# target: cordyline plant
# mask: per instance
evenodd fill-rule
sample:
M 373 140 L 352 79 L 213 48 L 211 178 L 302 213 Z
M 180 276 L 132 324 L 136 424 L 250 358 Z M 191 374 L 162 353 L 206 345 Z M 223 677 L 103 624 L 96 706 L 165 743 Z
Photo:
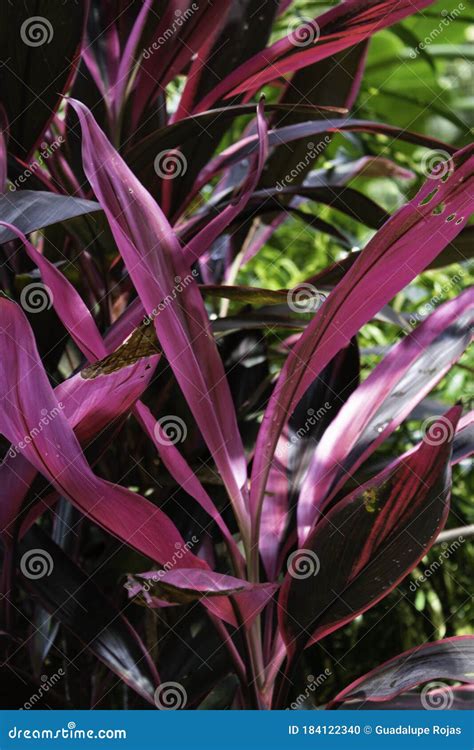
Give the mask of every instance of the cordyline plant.
M 448 517 L 452 466 L 472 453 L 473 415 L 456 405 L 425 420 L 424 437 L 402 456 L 376 452 L 435 387 L 465 351 L 471 336 L 474 295 L 469 289 L 410 326 L 388 303 L 424 269 L 460 258 L 472 234 L 466 223 L 474 205 L 474 149 L 454 147 L 418 133 L 352 115 L 372 34 L 430 6 L 430 0 L 346 0 L 271 41 L 272 29 L 292 3 L 278 0 L 152 0 L 81 3 L 26 0 L 5 6 L 0 77 L 2 104 L 1 171 L 0 426 L 5 454 L 0 469 L 2 563 L 1 642 L 10 691 L 3 704 L 122 707 L 278 709 L 303 706 L 312 689 L 305 677 L 305 649 L 353 621 L 386 596 L 414 569 L 437 539 Z M 335 695 L 326 707 L 427 707 L 441 703 L 460 708 L 469 698 L 473 636 L 460 636 L 421 645 L 375 668 Z M 320 160 L 327 146 L 341 133 L 355 141 L 370 133 L 444 154 L 411 199 L 392 215 L 347 183 L 361 173 L 407 178 L 402 166 L 370 152 L 331 171 Z M 238 285 L 239 273 L 290 216 L 297 216 L 340 248 L 339 260 L 292 290 L 275 290 Z M 405 326 L 392 347 L 361 383 L 357 333 L 375 318 Z M 303 211 L 305 203 L 328 205 L 372 230 L 371 239 L 359 251 L 342 225 Z M 436 678 L 457 683 L 418 692 L 413 689 Z

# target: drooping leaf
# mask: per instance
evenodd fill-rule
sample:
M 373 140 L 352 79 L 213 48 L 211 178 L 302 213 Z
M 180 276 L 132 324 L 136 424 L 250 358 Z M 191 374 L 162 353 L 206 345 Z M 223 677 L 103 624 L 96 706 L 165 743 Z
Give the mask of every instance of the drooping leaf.
M 356 680 L 343 690 L 328 704 L 327 708 L 335 708 L 342 704 L 344 708 L 350 708 L 351 701 L 361 701 L 363 705 L 367 701 L 378 704 L 395 698 L 405 691 L 422 684 L 437 680 L 446 679 L 467 683 L 474 683 L 472 664 L 474 656 L 474 636 L 467 635 L 448 638 L 416 647 L 397 656 L 382 664 Z M 428 708 L 450 708 L 451 688 L 446 687 L 448 693 L 444 696 L 432 696 L 431 700 L 427 700 Z M 418 704 L 417 708 L 423 708 Z
M 26 190 L 18 190 L 0 195 L 0 221 L 14 225 L 25 234 L 29 233 L 68 219 L 85 214 L 101 210 L 100 205 L 96 202 L 70 196 L 62 195 L 40 191 Z M 14 232 L 3 226 L 0 231 L 0 244 L 15 238 Z
M 2 318 L 2 328 L 0 332 L 0 346 L 2 357 L 0 362 L 1 428 L 6 437 L 55 488 L 94 521 L 126 543 L 162 564 L 174 559 L 176 545 L 185 544 L 175 526 L 161 510 L 140 496 L 124 488 L 101 479 L 93 473 L 83 454 L 76 437 L 49 382 L 38 354 L 31 330 L 25 316 L 18 306 L 4 298 L 0 298 L 0 310 Z M 206 567 L 189 551 L 185 557 L 191 566 Z M 22 372 L 22 377 L 16 382 L 17 372 Z M 47 425 L 43 424 L 48 414 Z
M 119 608 L 108 601 L 94 583 L 39 527 L 34 526 L 21 542 L 19 552 L 23 560 L 29 560 L 31 566 L 35 558 L 48 568 L 48 575 L 36 577 L 23 576 L 22 581 L 34 595 L 38 597 L 47 610 L 63 625 L 74 633 L 85 646 L 89 649 L 127 684 L 149 702 L 153 704 L 153 693 L 159 682 L 159 677 L 146 649 L 135 631 Z

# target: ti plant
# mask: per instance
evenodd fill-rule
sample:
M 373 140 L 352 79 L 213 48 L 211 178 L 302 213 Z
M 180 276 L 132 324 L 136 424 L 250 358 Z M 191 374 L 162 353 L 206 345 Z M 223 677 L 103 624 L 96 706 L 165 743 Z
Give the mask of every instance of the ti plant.
M 459 134 L 458 146 L 392 123 L 356 116 L 371 37 L 385 29 L 401 35 L 409 15 L 430 10 L 431 0 L 347 0 L 306 19 L 286 0 L 149 0 L 94 2 L 27 0 L 5 5 L 2 33 L 0 174 L 1 178 L 0 419 L 3 460 L 0 467 L 2 574 L 1 621 L 2 675 L 9 675 L 3 706 L 210 708 L 279 709 L 319 704 L 307 676 L 307 649 L 362 616 L 407 577 L 438 539 L 450 511 L 451 467 L 469 457 L 473 444 L 473 414 L 457 403 L 433 413 L 426 398 L 462 356 L 471 337 L 474 299 L 471 289 L 433 306 L 431 314 L 410 320 L 388 304 L 425 269 L 465 260 L 473 235 L 468 219 L 474 205 L 474 151 Z M 329 708 L 411 707 L 442 703 L 461 708 L 469 697 L 474 637 L 462 635 L 423 643 L 379 666 L 321 703 Z M 320 267 L 291 289 L 264 288 L 252 281 L 252 266 L 288 221 L 310 235 Z M 392 345 L 361 379 L 360 334 L 368 324 L 396 331 Z M 391 213 L 360 190 L 359 176 L 404 184 L 406 202 Z M 393 434 L 423 406 L 423 431 L 410 432 L 405 452 L 391 452 Z M 419 178 L 398 157 L 394 144 L 406 151 L 422 147 L 427 167 Z M 417 686 L 440 678 L 449 682 L 418 692 Z

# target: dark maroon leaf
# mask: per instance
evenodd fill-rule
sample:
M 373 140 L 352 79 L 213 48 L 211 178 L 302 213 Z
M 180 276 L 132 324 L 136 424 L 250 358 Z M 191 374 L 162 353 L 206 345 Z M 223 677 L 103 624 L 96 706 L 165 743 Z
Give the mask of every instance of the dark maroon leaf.
M 350 707 L 351 701 L 358 701 L 358 708 L 363 708 L 366 701 L 378 704 L 395 698 L 405 691 L 422 684 L 441 679 L 445 679 L 468 683 L 474 683 L 472 668 L 474 656 L 474 636 L 467 635 L 454 637 L 418 646 L 391 659 L 355 681 L 341 692 L 328 704 L 327 708 L 334 708 L 342 704 L 344 709 Z M 436 692 L 442 685 L 432 685 L 425 696 L 425 702 L 411 707 L 416 708 L 453 708 L 452 703 L 454 696 L 453 689 L 446 685 L 444 691 Z
M 289 561 L 289 571 L 282 586 L 279 599 L 279 619 L 281 631 L 290 657 L 309 643 L 314 643 L 353 619 L 383 598 L 411 571 L 430 548 L 445 523 L 449 509 L 451 440 L 447 439 L 434 445 L 427 441 L 394 468 L 390 467 L 372 480 L 335 505 L 320 521 L 301 547 L 296 557 Z M 452 426 L 453 434 L 461 409 L 456 407 L 442 419 Z

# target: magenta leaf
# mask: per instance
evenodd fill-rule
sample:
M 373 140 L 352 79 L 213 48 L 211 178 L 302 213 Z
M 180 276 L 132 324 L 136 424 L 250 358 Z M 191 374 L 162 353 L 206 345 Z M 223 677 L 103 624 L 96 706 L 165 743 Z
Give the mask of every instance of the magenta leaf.
M 149 318 L 155 326 L 160 344 L 207 443 L 232 499 L 243 533 L 248 525 L 246 499 L 246 463 L 230 393 L 222 364 L 211 332 L 207 313 L 194 277 L 184 260 L 178 240 L 158 205 L 133 174 L 97 125 L 89 110 L 78 102 L 72 101 L 80 120 L 83 133 L 83 153 L 84 169 L 105 212 L 120 251 Z
M 0 297 L 2 327 L 0 331 L 0 349 L 2 353 L 0 364 L 0 412 L 2 432 L 11 442 L 17 451 L 22 453 L 35 468 L 42 473 L 59 493 L 68 499 L 95 522 L 123 541 L 159 563 L 163 564 L 175 560 L 176 546 L 184 543 L 175 526 L 160 509 L 133 492 L 101 479 L 93 473 L 87 462 L 71 427 L 50 385 L 37 351 L 32 333 L 26 318 L 18 306 Z M 188 551 L 186 561 L 190 566 L 205 567 L 204 563 Z
M 332 358 L 367 321 L 374 315 L 402 288 L 427 266 L 430 262 L 460 231 L 474 207 L 474 148 L 470 147 L 456 153 L 452 161 L 452 170 L 447 178 L 429 179 L 414 198 L 390 218 L 367 245 L 361 255 L 322 305 L 286 360 L 265 413 L 258 437 L 252 471 L 251 511 L 257 522 L 254 533 L 258 533 L 258 521 L 271 459 L 281 430 L 310 384 Z
M 279 596 L 279 618 L 280 628 L 290 657 L 310 643 L 314 643 L 353 619 L 385 597 L 417 564 L 430 548 L 444 525 L 449 509 L 451 443 L 461 409 L 455 406 L 443 419 L 441 425 L 449 424 L 453 432 L 443 440 L 421 442 L 419 448 L 393 468 L 389 468 L 336 504 L 319 522 L 294 557 L 289 559 L 288 570 Z
M 327 430 L 317 447 L 303 485 L 298 510 L 299 537 L 301 544 L 322 511 L 347 480 L 362 463 L 401 423 L 446 373 L 469 345 L 474 317 L 474 291 L 469 290 L 442 305 L 393 348 L 351 396 Z

